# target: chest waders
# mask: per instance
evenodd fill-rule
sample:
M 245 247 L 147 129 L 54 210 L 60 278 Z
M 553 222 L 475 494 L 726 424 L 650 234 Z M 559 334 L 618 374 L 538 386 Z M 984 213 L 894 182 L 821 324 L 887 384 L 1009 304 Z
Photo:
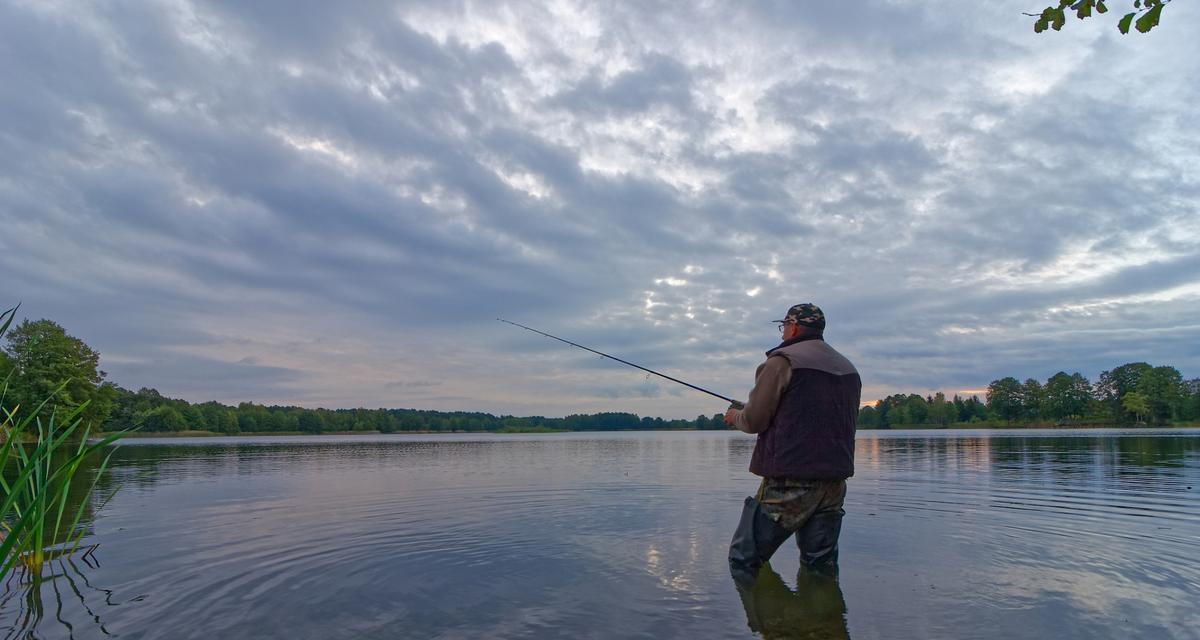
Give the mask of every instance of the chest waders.
M 746 498 L 737 528 L 731 541 L 728 558 L 732 575 L 739 584 L 752 584 L 759 569 L 789 537 L 795 534 L 803 565 L 813 570 L 835 573 L 838 553 L 837 542 L 844 513 L 845 480 L 775 480 L 764 478 L 755 496 Z

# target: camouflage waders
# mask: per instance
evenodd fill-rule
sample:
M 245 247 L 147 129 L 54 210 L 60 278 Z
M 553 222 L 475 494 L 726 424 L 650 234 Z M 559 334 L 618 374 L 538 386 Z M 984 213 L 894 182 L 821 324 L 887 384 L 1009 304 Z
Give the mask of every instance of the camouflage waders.
M 731 542 L 729 553 L 730 568 L 736 580 L 752 581 L 761 565 L 767 561 L 789 536 L 795 534 L 803 566 L 820 571 L 836 572 L 838 550 L 837 543 L 844 514 L 843 506 L 846 490 L 846 480 L 800 480 L 764 478 L 756 497 L 747 497 L 739 524 Z

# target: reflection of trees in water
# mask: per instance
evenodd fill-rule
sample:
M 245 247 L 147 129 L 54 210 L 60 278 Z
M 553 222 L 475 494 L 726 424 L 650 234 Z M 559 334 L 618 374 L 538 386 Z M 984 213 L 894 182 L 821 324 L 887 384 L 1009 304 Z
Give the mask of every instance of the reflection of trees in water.
M 747 585 L 734 581 L 744 608 L 749 628 L 769 640 L 776 639 L 849 640 L 845 600 L 836 576 L 812 571 L 802 567 L 797 576 L 796 589 L 790 589 L 768 563 L 763 565 L 753 583 Z
M 308 472 L 344 469 L 350 461 L 357 467 L 391 468 L 409 461 L 435 465 L 442 459 L 482 461 L 499 450 L 518 449 L 528 442 L 447 442 L 427 441 L 386 443 L 363 441 L 359 442 L 291 442 L 276 444 L 230 444 L 134 445 L 121 447 L 113 457 L 108 482 L 123 483 L 130 488 L 145 488 L 166 480 L 229 478 L 250 478 L 268 473 L 303 468 Z
M 1187 458 L 1200 454 L 1200 438 L 1185 436 L 1104 435 L 1092 437 L 1007 437 L 993 439 L 994 468 L 1035 478 L 1041 476 L 1054 479 L 1107 480 L 1129 478 L 1156 478 L 1177 476 L 1187 468 Z
M 122 446 L 113 456 L 109 470 L 97 485 L 105 490 L 121 487 L 134 490 L 149 488 L 162 482 L 197 479 L 238 478 L 250 483 L 255 475 L 302 467 L 308 469 L 341 468 L 348 459 L 360 464 L 380 455 L 370 447 L 353 447 L 324 443 L 296 443 L 273 445 L 143 445 Z
M 914 471 L 981 470 L 990 466 L 992 462 L 991 441 L 985 437 L 958 436 L 954 437 L 899 438 L 883 437 L 862 438 L 856 441 L 856 466 L 863 468 L 873 468 L 885 471 Z
M 303 469 L 308 473 L 345 470 L 349 465 L 358 470 L 380 470 L 455 467 L 507 470 L 543 466 L 546 460 L 577 462 L 580 468 L 608 471 L 613 464 L 642 464 L 649 459 L 664 473 L 677 474 L 697 471 L 694 459 L 719 461 L 724 454 L 725 442 L 714 439 L 681 440 L 647 439 L 642 433 L 629 438 L 590 436 L 581 438 L 450 440 L 371 441 L 355 435 L 344 441 L 291 441 L 280 443 L 247 443 L 126 444 L 115 453 L 105 483 L 123 483 L 130 489 L 146 488 L 164 481 L 234 479 L 255 482 L 265 474 Z M 686 455 L 679 455 L 680 449 L 686 449 Z
M 81 547 L 75 554 L 63 549 L 50 555 L 42 566 L 25 568 L 10 575 L 0 599 L 0 612 L 11 613 L 11 622 L 4 632 L 4 640 L 34 638 L 50 623 L 54 629 L 52 636 L 60 636 L 64 629 L 70 639 L 75 637 L 76 626 L 64 618 L 64 613 L 76 605 L 85 612 L 92 625 L 105 635 L 112 635 L 102 618 L 103 608 L 118 606 L 127 602 L 141 601 L 145 596 L 138 596 L 124 602 L 114 601 L 114 591 L 94 586 L 88 579 L 86 570 L 98 568 L 98 562 L 95 555 L 96 544 L 86 548 Z M 0 620 L 10 617 L 4 614 Z
M 963 470 L 992 471 L 1033 479 L 1042 476 L 1052 479 L 1091 479 L 1145 476 L 1149 477 L 1172 476 L 1187 467 L 1189 457 L 1200 456 L 1200 437 L 1188 435 L 1127 435 L 1107 434 L 1064 436 L 999 435 L 991 436 L 976 435 L 895 438 L 879 437 L 859 439 L 856 449 L 859 466 L 884 471 L 922 471 Z

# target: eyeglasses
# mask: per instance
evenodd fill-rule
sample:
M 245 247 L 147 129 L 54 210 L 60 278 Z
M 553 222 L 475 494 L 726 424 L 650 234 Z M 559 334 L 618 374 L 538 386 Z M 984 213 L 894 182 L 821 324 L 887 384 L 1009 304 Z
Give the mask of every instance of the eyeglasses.
M 777 328 L 782 335 L 788 326 L 795 324 L 792 322 L 788 321 L 779 323 Z

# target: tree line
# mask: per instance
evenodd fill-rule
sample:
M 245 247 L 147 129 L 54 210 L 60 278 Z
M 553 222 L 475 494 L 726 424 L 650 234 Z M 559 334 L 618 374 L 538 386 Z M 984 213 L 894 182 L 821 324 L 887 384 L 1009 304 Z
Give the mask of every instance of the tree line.
M 915 394 L 890 396 L 859 410 L 859 428 L 891 428 L 899 426 L 948 426 L 956 424 L 1003 425 L 1094 425 L 1166 424 L 1200 421 L 1200 379 L 1185 380 L 1178 370 L 1171 366 L 1153 366 L 1143 361 L 1125 364 L 1103 372 L 1094 384 L 1079 373 L 1058 372 L 1043 383 L 1031 378 L 1022 382 L 1011 376 L 992 381 L 987 388 L 985 402 L 976 396 L 947 398 L 941 393 L 925 397 Z
M 475 412 L 404 409 L 309 409 L 293 406 L 269 406 L 247 402 L 229 406 L 214 402 L 191 404 L 184 400 L 167 398 L 155 390 L 144 388 L 134 392 L 118 388 L 116 401 L 108 421 L 114 428 L 133 424 L 145 432 L 178 432 L 188 430 L 208 431 L 232 435 L 243 433 L 304 433 L 308 434 L 362 432 L 394 433 L 399 432 L 513 432 L 697 429 L 714 428 L 712 419 L 702 416 L 695 420 L 666 420 L 622 412 L 570 415 L 559 419 L 540 416 L 522 417 Z
M 45 400 L 51 407 L 72 408 L 86 404 L 84 419 L 108 432 L 133 427 L 145 432 L 206 431 L 225 434 L 258 433 L 530 431 L 575 431 L 693 429 L 726 429 L 720 413 L 688 420 L 643 417 L 627 412 L 570 415 L 563 418 L 500 416 L 479 412 L 402 409 L 309 409 L 293 406 L 267 406 L 246 401 L 233 407 L 216 402 L 193 403 L 164 396 L 154 389 L 128 390 L 110 381 L 99 367 L 99 353 L 51 320 L 23 321 L 6 335 L 7 344 L 0 352 L 0 382 L 5 406 L 35 407 Z M 1021 382 L 1009 376 L 990 383 L 985 398 L 936 395 L 897 394 L 860 409 L 859 428 L 870 429 L 915 426 L 1058 424 L 1166 424 L 1172 421 L 1200 421 L 1200 379 L 1184 380 L 1177 368 L 1136 362 L 1103 372 L 1094 385 L 1079 373 L 1058 372 L 1044 383 L 1031 379 Z
M 84 419 L 108 432 L 133 427 L 152 433 L 203 431 L 226 434 L 255 433 L 399 432 L 528 431 L 576 431 L 694 429 L 725 428 L 720 413 L 691 420 L 666 420 L 622 412 L 571 415 L 561 418 L 500 416 L 479 412 L 451 412 L 410 409 L 309 409 L 293 406 L 268 406 L 247 402 L 232 406 L 214 402 L 194 403 L 167 397 L 150 387 L 132 391 L 107 380 L 107 373 L 99 369 L 99 353 L 51 320 L 25 321 L 7 334 L 7 345 L 0 352 L 0 379 L 5 407 L 35 407 L 45 401 L 52 407 L 66 409 L 86 405 Z

